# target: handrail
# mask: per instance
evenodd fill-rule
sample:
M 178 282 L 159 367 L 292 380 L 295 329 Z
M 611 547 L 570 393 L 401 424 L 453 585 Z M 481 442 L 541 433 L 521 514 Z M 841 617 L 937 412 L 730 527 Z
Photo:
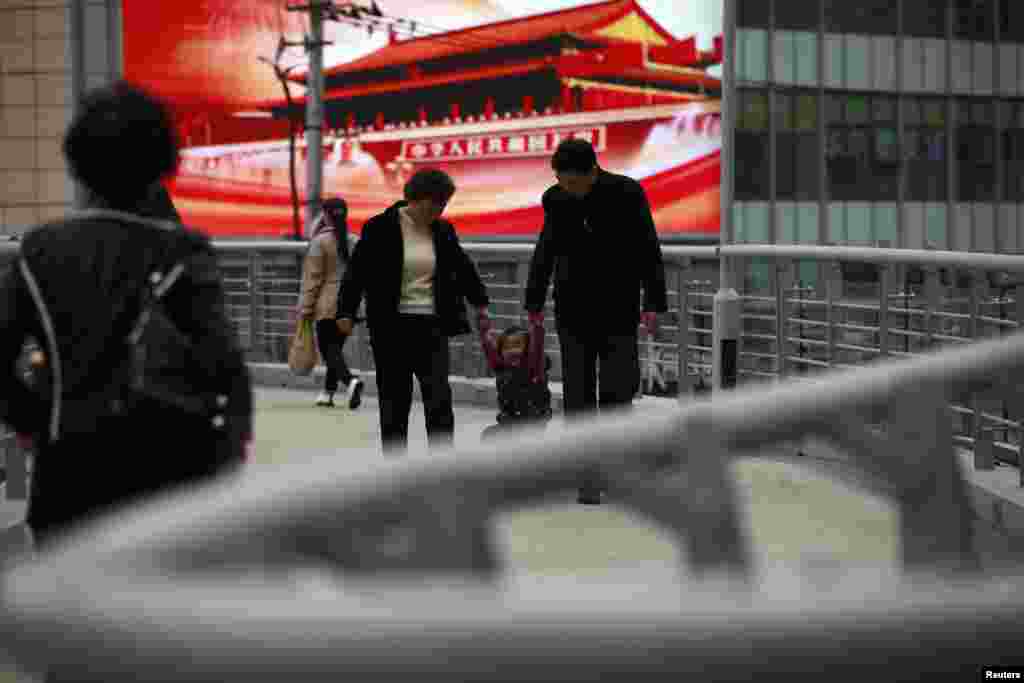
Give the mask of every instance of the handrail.
M 719 254 L 729 257 L 769 257 L 799 259 L 810 258 L 825 260 L 852 261 L 880 264 L 911 264 L 924 266 L 953 267 L 964 269 L 1001 270 L 1024 271 L 1024 255 L 1015 255 L 978 252 L 902 249 L 866 247 L 766 244 L 738 244 L 716 247 Z
M 821 671 L 818 664 L 856 661 L 875 674 L 897 667 L 977 667 L 1017 655 L 1016 625 L 1024 615 L 1024 579 L 977 580 L 970 506 L 945 419 L 946 396 L 961 386 L 1010 381 L 1024 370 L 1024 332 L 932 355 L 825 375 L 827 382 L 754 388 L 683 406 L 673 415 L 628 414 L 591 421 L 561 434 L 534 436 L 396 460 L 327 457 L 271 470 L 265 469 L 153 502 L 84 529 L 38 559 L 11 568 L 0 581 L 0 642 L 25 661 L 113 680 L 271 679 L 299 666 L 314 680 L 371 670 L 420 677 L 424 671 L 471 674 L 490 679 L 574 663 L 573 674 L 673 673 L 711 666 L 735 672 L 738 656 L 747 670 Z M 726 466 L 733 449 L 759 448 L 809 434 L 832 438 L 847 451 L 851 461 L 881 479 L 900 506 L 905 577 L 895 582 L 852 581 L 822 593 L 749 582 L 752 570 Z M 699 589 L 666 594 L 659 586 L 652 601 L 577 584 L 542 591 L 544 607 L 494 581 L 501 564 L 493 552 L 486 519 L 498 508 L 538 501 L 575 485 L 582 471 L 598 471 L 617 500 L 673 530 L 687 547 L 690 567 L 712 581 Z M 886 436 L 855 422 L 851 415 L 886 407 L 895 416 Z M 945 643 L 937 654 L 920 643 Z
M 769 257 L 795 259 L 813 259 L 884 264 L 907 264 L 968 269 L 1024 271 L 1024 255 L 999 254 L 986 252 L 975 252 L 809 245 L 763 244 L 744 244 L 720 246 L 684 246 L 667 244 L 662 246 L 662 253 L 669 258 L 695 258 L 716 259 L 724 255 L 728 257 Z M 301 253 L 306 248 L 307 242 L 228 240 L 214 241 L 215 248 L 224 251 L 276 251 Z M 475 254 L 530 254 L 534 247 L 533 243 L 498 243 L 465 241 L 462 246 L 469 252 Z
M 728 257 L 770 257 L 792 259 L 812 259 L 883 264 L 906 264 L 967 269 L 1024 271 L 1024 255 L 999 254 L 987 252 L 975 252 L 840 246 L 776 244 L 740 244 L 720 246 L 687 246 L 662 244 L 662 253 L 669 258 L 699 258 L 716 259 L 724 255 Z M 307 248 L 308 241 L 226 239 L 211 242 L 217 251 L 251 251 L 301 253 Z M 530 254 L 534 247 L 534 243 L 466 242 L 462 246 L 469 252 L 475 254 Z M 0 254 L 17 252 L 19 241 L 0 242 Z

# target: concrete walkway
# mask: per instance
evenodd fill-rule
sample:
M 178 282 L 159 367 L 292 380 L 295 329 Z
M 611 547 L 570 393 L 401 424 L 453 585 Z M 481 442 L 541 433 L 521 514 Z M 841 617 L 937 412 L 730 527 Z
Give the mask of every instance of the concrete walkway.
M 891 504 L 807 466 L 783 461 L 780 457 L 737 460 L 734 469 L 747 513 L 748 534 L 762 566 L 783 562 L 819 567 L 851 564 L 896 567 L 898 559 L 897 518 Z M 601 576 L 609 571 L 637 572 L 637 577 L 677 573 L 685 558 L 666 534 L 612 502 L 598 507 L 577 505 L 570 493 L 565 500 L 504 514 L 495 520 L 510 568 L 531 572 Z M 380 439 L 376 399 L 370 395 L 356 412 L 343 407 L 317 408 L 313 406 L 314 391 L 261 387 L 257 390 L 255 461 L 262 466 L 295 461 L 296 453 L 330 454 L 334 457 L 382 457 L 376 449 Z M 482 430 L 494 422 L 495 409 L 458 404 L 456 414 L 456 446 L 477 443 Z M 410 446 L 426 446 L 422 403 L 413 406 L 410 428 Z M 637 403 L 640 410 L 671 411 L 675 402 L 647 398 Z M 548 427 L 549 431 L 563 428 L 557 416 Z

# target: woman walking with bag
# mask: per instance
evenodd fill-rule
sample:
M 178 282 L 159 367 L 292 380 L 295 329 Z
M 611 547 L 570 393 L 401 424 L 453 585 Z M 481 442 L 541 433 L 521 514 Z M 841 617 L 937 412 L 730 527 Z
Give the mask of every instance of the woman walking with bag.
M 316 406 L 331 407 L 340 382 L 348 396 L 349 409 L 359 408 L 364 383 L 352 374 L 344 358 L 343 350 L 347 337 L 339 333 L 335 320 L 338 306 L 339 287 L 358 238 L 348 233 L 347 220 L 347 205 L 342 198 L 332 198 L 324 202 L 322 212 L 314 224 L 313 233 L 304 263 L 300 304 L 301 319 L 315 321 L 316 340 L 327 369 L 323 389 L 316 398 Z
M 450 445 L 455 430 L 450 375 L 449 337 L 470 332 L 464 299 L 478 309 L 478 320 L 487 321 L 488 295 L 475 266 L 461 247 L 453 225 L 440 217 L 456 189 L 451 177 L 439 169 L 424 169 L 414 174 L 404 187 L 405 199 L 367 221 L 343 283 L 337 325 L 343 335 L 351 334 L 356 311 L 364 295 L 376 371 L 382 442 L 385 453 L 406 449 L 414 376 L 418 379 L 424 404 L 427 435 L 431 444 Z

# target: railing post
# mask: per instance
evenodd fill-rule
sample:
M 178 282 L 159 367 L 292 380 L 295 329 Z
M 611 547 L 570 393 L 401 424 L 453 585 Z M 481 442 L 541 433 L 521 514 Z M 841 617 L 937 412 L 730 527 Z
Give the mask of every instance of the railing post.
M 980 300 L 979 291 L 983 275 L 981 271 L 971 269 L 969 273 L 968 300 L 968 324 L 967 335 L 972 342 L 977 340 L 980 330 Z M 979 438 L 980 429 L 983 421 L 980 401 L 976 392 L 972 392 L 968 398 L 968 407 L 970 411 L 969 422 L 967 433 L 976 445 Z
M 977 339 L 980 333 L 980 305 L 981 299 L 979 290 L 981 289 L 985 275 L 982 271 L 970 270 L 970 280 L 968 292 L 968 311 L 969 315 L 968 330 L 968 336 L 973 341 Z
M 940 305 L 940 290 L 938 270 L 935 266 L 925 266 L 924 271 L 925 313 L 924 318 L 925 347 L 930 350 L 935 343 L 935 337 L 937 321 L 937 315 Z
M 475 362 L 474 349 L 475 345 L 469 340 L 473 340 L 475 331 L 475 321 L 471 323 L 472 331 L 467 335 L 463 335 L 463 346 L 462 351 L 464 370 L 464 376 L 468 378 L 476 378 L 480 376 L 478 364 Z
M 735 287 L 735 277 L 731 260 L 723 255 L 720 260 L 721 284 L 713 298 L 712 315 L 712 390 L 716 391 L 735 388 L 738 378 L 739 360 L 738 356 L 741 331 L 741 299 Z
M 516 265 L 516 277 L 520 292 L 520 303 L 517 314 L 520 327 L 526 324 L 525 308 L 527 280 L 529 275 L 529 260 L 519 260 Z
M 737 384 L 742 381 L 743 357 L 745 345 L 745 338 L 746 324 L 744 320 L 745 297 L 748 293 L 746 286 L 746 276 L 749 266 L 749 259 L 745 257 L 734 257 L 733 262 L 735 277 L 735 288 L 739 296 L 737 304 L 737 323 L 736 368 Z
M 248 258 L 249 332 L 250 351 L 259 360 L 265 360 L 267 351 L 263 343 L 262 325 L 258 298 L 259 294 L 258 279 L 260 275 L 259 258 L 257 252 L 251 251 Z
M 878 341 L 879 339 L 879 356 L 883 358 L 889 356 L 889 317 L 888 313 L 889 305 L 889 296 L 891 276 L 891 272 L 887 264 L 881 264 L 879 267 L 879 285 L 880 289 L 879 308 Z
M 1015 307 L 1015 318 L 1018 329 L 1024 329 L 1024 284 L 1017 284 L 1012 288 L 1014 299 Z
M 827 325 L 827 355 L 829 366 L 833 367 L 837 361 L 837 323 L 836 300 L 841 297 L 842 278 L 841 280 L 841 263 L 837 261 L 831 261 L 823 264 L 822 272 L 825 290 Z
M 993 431 L 992 427 L 983 427 L 978 430 L 978 436 L 974 444 L 973 462 L 975 470 L 994 470 L 994 454 Z
M 678 393 L 680 402 L 686 401 L 692 394 L 692 387 L 688 370 L 688 357 L 690 329 L 688 310 L 690 279 L 690 269 L 693 261 L 689 258 L 684 258 L 679 263 L 676 269 L 676 285 L 678 314 L 677 335 L 676 342 L 677 352 Z
M 773 270 L 776 301 L 776 346 L 777 366 L 776 373 L 778 378 L 785 378 L 788 374 L 788 363 L 787 359 L 788 353 L 788 291 L 792 280 L 791 263 L 785 259 L 778 259 Z

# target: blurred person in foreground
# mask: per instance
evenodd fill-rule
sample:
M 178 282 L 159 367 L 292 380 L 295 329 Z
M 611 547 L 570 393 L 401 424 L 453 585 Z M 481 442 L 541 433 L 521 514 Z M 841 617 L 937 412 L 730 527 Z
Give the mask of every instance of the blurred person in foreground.
M 567 418 L 586 416 L 599 410 L 628 408 L 639 389 L 640 377 L 638 346 L 639 325 L 654 336 L 659 312 L 667 312 L 667 297 L 662 253 L 648 200 L 640 183 L 628 177 L 611 173 L 599 167 L 594 147 L 587 140 L 566 139 L 555 150 L 551 163 L 557 182 L 543 194 L 544 223 L 530 265 L 525 298 L 531 334 L 543 335 L 545 299 L 553 275 L 555 319 L 561 350 L 564 412 Z M 595 504 L 601 503 L 601 487 L 595 476 L 587 475 L 580 484 L 578 503 Z
M 428 168 L 416 172 L 404 186 L 404 199 L 369 220 L 364 227 L 341 288 L 337 325 L 343 335 L 351 334 L 356 311 L 362 299 L 366 298 L 366 317 L 375 364 L 383 451 L 388 455 L 406 451 L 414 375 L 419 382 L 424 408 L 427 436 L 431 445 L 444 446 L 452 444 L 455 424 L 449 375 L 450 369 L 449 337 L 471 332 L 464 299 L 476 308 L 478 324 L 489 324 L 487 293 L 476 268 L 461 246 L 453 225 L 441 217 L 456 188 L 451 178 L 441 170 Z
M 122 82 L 87 93 L 66 132 L 62 147 L 71 173 L 87 189 L 89 208 L 31 229 L 20 243 L 20 253 L 0 283 L 0 418 L 14 428 L 20 445 L 35 450 L 27 522 L 37 545 L 43 545 L 92 516 L 179 485 L 202 482 L 243 462 L 252 438 L 252 400 L 250 378 L 228 316 L 216 257 L 207 238 L 174 222 L 150 219 L 154 186 L 176 173 L 179 150 L 169 112 L 163 104 L 138 88 Z M 163 274 L 168 274 L 161 312 L 187 339 L 189 362 L 182 362 L 179 375 L 209 413 L 187 413 L 136 392 L 124 380 L 133 349 L 128 340 L 146 306 L 142 300 L 159 286 Z M 40 393 L 12 370 L 26 338 L 41 339 L 42 357 L 34 360 L 46 377 L 47 392 Z

